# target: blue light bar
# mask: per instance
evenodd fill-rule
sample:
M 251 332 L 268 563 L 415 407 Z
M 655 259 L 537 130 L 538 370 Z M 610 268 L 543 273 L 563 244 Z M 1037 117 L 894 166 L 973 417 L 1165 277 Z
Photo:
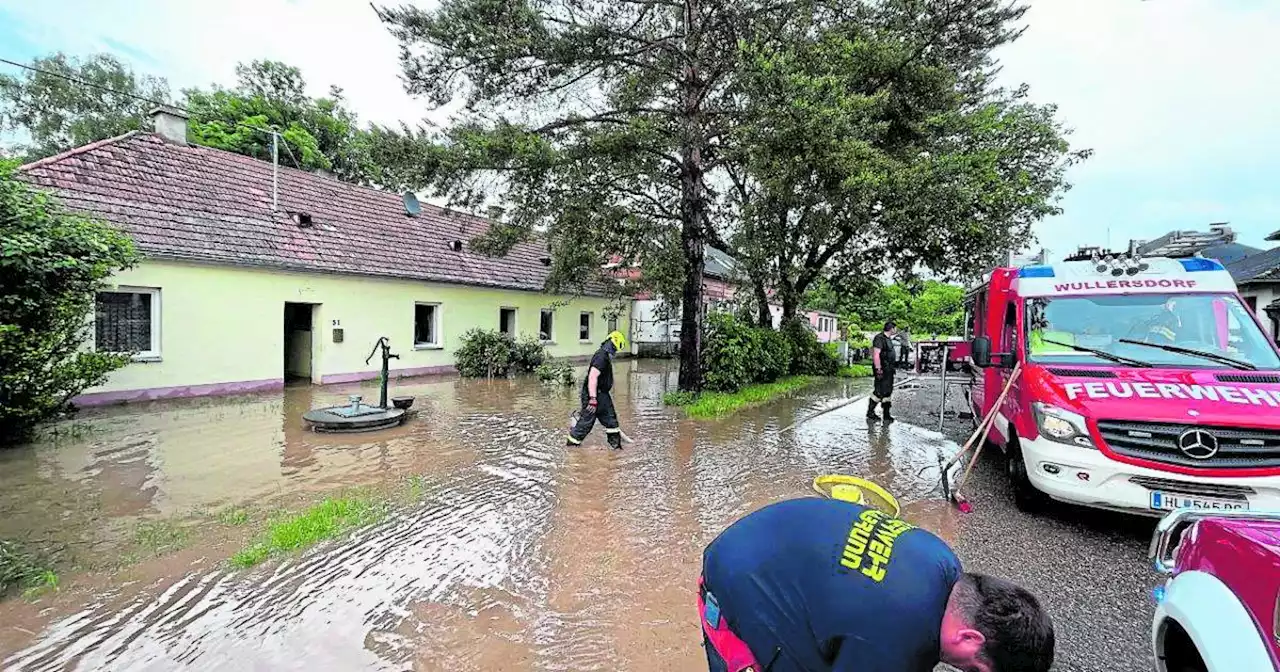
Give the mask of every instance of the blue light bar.
M 1022 278 L 1051 278 L 1055 277 L 1054 269 L 1050 266 L 1043 266 L 1032 266 L 1022 267 L 1018 272 L 1017 277 Z
M 1217 261 L 1212 259 L 1202 258 L 1188 258 L 1179 260 L 1184 269 L 1189 272 L 1210 271 L 1223 271 L 1226 269 Z

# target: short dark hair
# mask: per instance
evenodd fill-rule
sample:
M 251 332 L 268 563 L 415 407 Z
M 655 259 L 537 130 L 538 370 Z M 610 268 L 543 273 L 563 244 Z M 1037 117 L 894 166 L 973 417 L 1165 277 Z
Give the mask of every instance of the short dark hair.
M 884 331 L 887 332 L 893 329 L 897 326 L 895 321 L 889 319 L 884 326 Z
M 1033 594 L 1024 588 L 1005 580 L 979 573 L 965 573 L 957 584 L 955 592 L 960 607 L 974 629 L 982 633 L 985 639 L 982 655 L 996 672 L 1048 672 L 1054 660 L 1055 636 L 1052 621 Z

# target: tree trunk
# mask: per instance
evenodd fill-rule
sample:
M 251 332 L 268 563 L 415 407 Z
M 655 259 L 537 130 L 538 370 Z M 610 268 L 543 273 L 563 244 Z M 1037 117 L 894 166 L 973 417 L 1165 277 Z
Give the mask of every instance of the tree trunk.
M 796 316 L 798 309 L 799 298 L 794 286 L 789 280 L 784 279 L 779 282 L 778 294 L 781 302 L 782 314 L 782 321 L 786 322 L 792 319 Z
M 769 304 L 769 299 L 763 282 L 755 281 L 754 286 L 755 298 L 758 305 L 758 326 L 762 328 L 772 329 L 772 315 Z
M 703 85 L 696 63 L 700 34 L 698 0 L 685 0 L 684 15 L 686 64 L 681 84 L 682 145 L 681 150 L 681 244 L 685 265 L 685 275 L 682 293 L 682 327 L 680 343 L 679 391 L 699 392 L 702 384 L 701 353 L 703 312 L 704 236 L 705 211 L 703 146 L 706 142 L 699 111 Z

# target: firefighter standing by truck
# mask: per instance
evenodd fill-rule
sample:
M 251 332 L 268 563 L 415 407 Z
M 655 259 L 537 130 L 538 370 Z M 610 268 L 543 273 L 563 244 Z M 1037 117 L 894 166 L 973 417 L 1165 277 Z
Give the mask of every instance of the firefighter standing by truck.
M 581 409 L 576 422 L 570 431 L 567 441 L 568 446 L 579 446 L 592 429 L 597 419 L 604 426 L 607 439 L 612 449 L 619 450 L 622 446 L 622 437 L 616 410 L 610 393 L 614 382 L 612 363 L 615 354 L 626 347 L 626 339 L 620 331 L 612 331 L 593 356 L 581 390 Z
M 893 420 L 891 413 L 891 397 L 894 386 L 894 377 L 896 365 L 894 340 L 898 330 L 894 321 L 890 320 L 885 323 L 883 331 L 875 336 L 872 342 L 872 360 L 874 376 L 874 388 L 868 405 L 867 416 L 869 420 L 878 419 L 875 410 L 878 403 L 884 407 L 884 420 L 888 422 Z

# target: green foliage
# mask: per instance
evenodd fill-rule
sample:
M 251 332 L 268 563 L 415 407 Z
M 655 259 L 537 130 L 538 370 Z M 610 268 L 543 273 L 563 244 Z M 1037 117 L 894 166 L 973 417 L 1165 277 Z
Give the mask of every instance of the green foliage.
M 27 71 L 20 75 L 0 75 L 0 132 L 25 131 L 30 143 L 11 148 L 29 161 L 49 156 L 85 144 L 149 127 L 148 111 L 156 104 L 132 97 L 137 96 L 160 102 L 169 101 L 169 88 L 165 79 L 137 74 L 111 54 L 99 54 L 84 58 L 70 58 L 61 52 L 35 59 L 32 65 L 37 69 L 56 74 Z M 57 75 L 64 75 L 121 92 L 126 95 L 118 95 L 73 82 Z
M 16 541 L 0 539 L 0 597 L 14 589 L 21 589 L 30 594 L 36 591 L 57 587 L 59 580 L 58 576 L 50 567 L 45 559 L 25 548 Z
M 807 303 L 813 307 L 842 314 L 842 321 L 860 331 L 880 331 L 887 320 L 892 320 L 916 338 L 929 334 L 956 335 L 963 333 L 963 306 L 964 288 L 935 280 L 928 280 L 923 282 L 901 283 L 885 285 L 875 284 L 857 293 L 836 293 L 825 283 L 821 283 L 816 291 L 810 294 Z
M 511 369 L 515 342 L 507 335 L 495 330 L 476 329 L 468 330 L 460 339 L 461 343 L 455 352 L 455 366 L 462 377 L 483 377 L 490 378 L 507 376 Z
M 189 532 L 174 521 L 161 519 L 152 521 L 144 521 L 138 524 L 135 530 L 134 541 L 140 548 L 152 554 L 160 554 L 182 548 L 189 538 Z
M 556 384 L 568 387 L 574 385 L 576 381 L 573 367 L 568 362 L 560 361 L 549 361 L 535 367 L 534 372 L 538 379 L 542 382 Z
M 505 377 L 514 373 L 527 373 L 535 371 L 546 359 L 545 346 L 532 336 L 525 336 L 517 340 L 499 331 L 476 328 L 468 331 L 461 338 L 461 344 L 455 353 L 455 366 L 463 377 Z
M 704 367 L 703 388 L 710 391 L 731 392 L 755 382 L 767 382 L 758 377 L 763 374 L 760 364 L 763 354 L 761 331 L 738 320 L 729 314 L 719 313 L 708 316 L 707 331 L 703 344 L 704 350 L 702 359 Z
M 795 391 L 809 384 L 811 379 L 804 376 L 785 377 L 775 382 L 750 385 L 735 392 L 706 392 L 696 395 L 689 393 L 670 393 L 664 396 L 664 402 L 669 405 L 682 407 L 688 417 L 703 419 L 724 417 L 744 408 L 759 405 Z
M 542 366 L 546 360 L 546 352 L 544 344 L 537 338 L 531 335 L 524 335 L 515 341 L 512 350 L 512 368 L 514 373 L 526 373 L 535 371 L 538 367 Z
M 871 377 L 874 372 L 872 366 L 864 364 L 854 364 L 842 367 L 837 371 L 837 376 L 845 378 L 860 378 Z
M 738 79 L 745 120 L 725 144 L 735 170 L 732 208 L 742 215 L 738 226 L 726 236 L 752 280 L 775 288 L 786 318 L 792 315 L 801 296 L 823 277 L 852 294 L 867 279 L 889 272 L 907 278 L 925 269 L 944 278 L 962 278 L 993 264 L 1012 244 L 1030 241 L 1032 223 L 1058 211 L 1056 203 L 1066 189 L 1065 170 L 1088 152 L 1071 152 L 1054 107 L 1030 104 L 1024 89 L 1009 91 L 993 87 L 995 49 L 1015 39 L 1025 7 L 986 0 L 887 0 L 883 2 L 832 2 L 848 9 L 839 21 L 818 21 L 792 39 L 743 40 L 742 47 L 746 64 Z
M 69 400 L 87 388 L 104 382 L 109 373 L 127 364 L 130 356 L 81 350 L 89 335 L 85 317 L 93 313 L 96 293 L 112 273 L 131 266 L 138 260 L 133 244 L 125 235 L 100 223 L 64 213 L 45 195 L 19 180 L 9 168 L 0 165 L 0 444 L 26 439 L 39 423 L 55 418 L 67 408 Z
M 795 373 L 819 376 L 833 376 L 839 367 L 839 358 L 824 345 L 818 341 L 816 335 L 809 327 L 807 321 L 798 317 L 784 322 L 781 326 L 781 333 L 790 344 L 792 360 L 790 370 Z
M 301 513 L 273 523 L 261 538 L 246 548 L 236 553 L 230 561 L 233 566 L 241 568 L 251 567 L 272 556 L 304 548 L 352 529 L 376 523 L 384 519 L 388 513 L 388 508 L 384 503 L 361 497 L 327 499 Z
M 341 89 L 332 86 L 327 97 L 311 98 L 305 94 L 305 81 L 299 69 L 276 61 L 256 60 L 236 67 L 238 81 L 235 88 L 190 89 L 185 91 L 186 105 L 190 112 L 189 137 L 192 142 L 267 160 L 271 159 L 271 135 L 260 129 L 274 129 L 281 133 L 280 163 L 288 166 L 296 159 L 299 167 L 307 170 L 326 169 L 345 181 L 368 183 L 376 172 L 371 159 L 373 136 L 360 128 L 356 114 L 348 108 Z

